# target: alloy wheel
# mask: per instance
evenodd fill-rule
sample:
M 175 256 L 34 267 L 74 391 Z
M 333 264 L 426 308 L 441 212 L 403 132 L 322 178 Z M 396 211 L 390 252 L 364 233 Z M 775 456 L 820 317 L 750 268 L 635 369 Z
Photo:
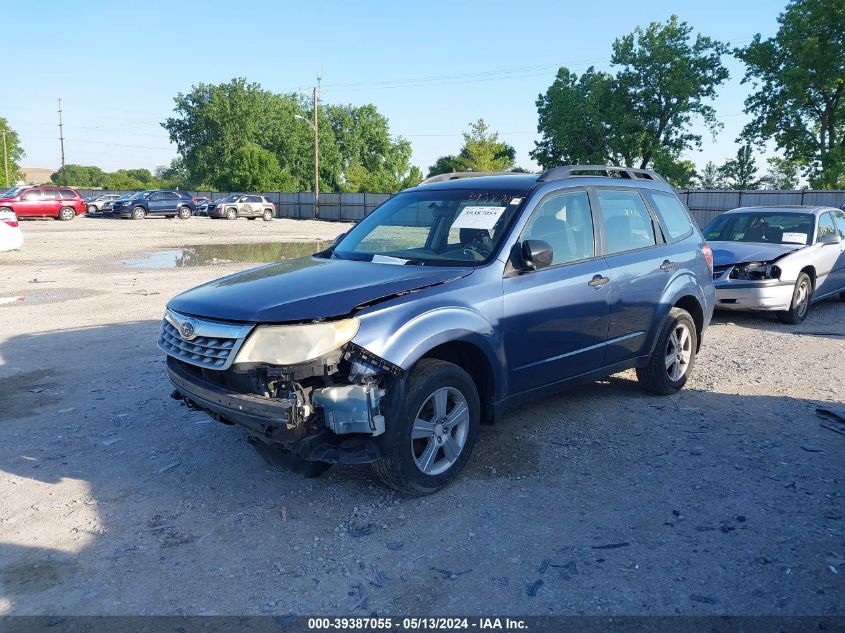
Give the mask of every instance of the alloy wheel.
M 802 318 L 804 317 L 809 307 L 810 289 L 809 280 L 803 279 L 798 287 L 795 303 L 798 314 Z
M 688 369 L 692 353 L 692 339 L 688 326 L 683 323 L 678 323 L 673 330 L 668 340 L 666 349 L 665 362 L 666 370 L 671 381 L 676 382 L 682 378 Z
M 451 387 L 439 388 L 427 398 L 415 416 L 411 436 L 411 452 L 415 464 L 420 471 L 427 475 L 434 476 L 445 472 L 457 461 L 465 446 L 470 424 L 470 413 L 466 398 L 460 391 Z

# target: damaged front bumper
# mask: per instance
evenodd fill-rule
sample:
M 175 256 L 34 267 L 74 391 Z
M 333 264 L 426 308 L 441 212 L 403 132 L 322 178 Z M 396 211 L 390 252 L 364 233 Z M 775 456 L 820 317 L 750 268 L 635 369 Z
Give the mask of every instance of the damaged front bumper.
M 337 463 L 368 463 L 383 457 L 379 440 L 386 426 L 381 404 L 389 385 L 402 376 L 402 370 L 350 343 L 334 357 L 302 367 L 265 367 L 240 370 L 232 368 L 225 371 L 239 387 L 228 387 L 222 371 L 196 368 L 168 354 L 167 361 L 168 375 L 175 388 L 173 396 L 191 408 L 203 410 L 219 422 L 242 425 L 249 431 L 251 442 L 285 450 L 309 460 Z M 264 395 L 245 392 L 240 385 L 251 384 L 254 391 L 264 391 Z
M 727 279 L 714 282 L 716 293 L 716 309 L 728 310 L 779 311 L 790 309 L 794 288 L 794 282 L 782 281 L 776 279 L 755 281 L 736 281 Z

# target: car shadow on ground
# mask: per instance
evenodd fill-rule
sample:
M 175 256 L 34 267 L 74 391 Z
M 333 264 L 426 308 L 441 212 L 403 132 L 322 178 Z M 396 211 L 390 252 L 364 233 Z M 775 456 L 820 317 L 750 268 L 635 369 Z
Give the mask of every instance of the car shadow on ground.
M 364 467 L 339 467 L 313 481 L 270 469 L 247 444 L 242 429 L 223 426 L 170 400 L 163 359 L 154 346 L 159 323 L 144 321 L 12 337 L 0 343 L 0 614 L 342 613 L 599 613 L 841 613 L 840 586 L 825 560 L 842 552 L 842 495 L 845 437 L 819 427 L 812 413 L 816 402 L 779 396 L 742 396 L 689 389 L 670 399 L 645 395 L 628 374 L 594 382 L 508 414 L 501 424 L 483 429 L 479 446 L 464 474 L 448 489 L 427 499 L 405 499 L 385 490 Z
M 841 337 L 845 336 L 845 303 L 837 298 L 827 298 L 812 305 L 806 318 L 802 323 L 795 325 L 781 323 L 778 319 L 776 313 L 763 311 L 758 312 L 744 311 L 716 310 L 713 316 L 712 324 L 732 324 L 740 327 L 763 331 L 769 331 L 817 336 L 830 336 Z

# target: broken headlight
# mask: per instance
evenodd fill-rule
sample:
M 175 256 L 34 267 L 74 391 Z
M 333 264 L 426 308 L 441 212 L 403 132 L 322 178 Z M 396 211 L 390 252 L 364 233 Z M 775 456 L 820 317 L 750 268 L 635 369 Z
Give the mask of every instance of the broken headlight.
M 763 262 L 752 262 L 744 264 L 738 265 L 734 267 L 730 274 L 731 279 L 755 281 L 774 279 L 779 279 L 781 272 L 778 266 L 773 265 Z
M 237 355 L 235 363 L 264 363 L 272 365 L 293 365 L 317 359 L 337 349 L 351 340 L 358 333 L 359 321 L 356 317 L 339 321 L 299 325 L 275 326 L 260 326 L 250 335 Z

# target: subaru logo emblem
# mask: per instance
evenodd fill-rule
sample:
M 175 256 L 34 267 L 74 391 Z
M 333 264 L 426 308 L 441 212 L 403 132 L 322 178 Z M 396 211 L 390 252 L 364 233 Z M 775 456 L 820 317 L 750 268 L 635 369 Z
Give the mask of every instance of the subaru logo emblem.
M 187 340 L 191 340 L 196 337 L 195 325 L 190 321 L 185 321 L 180 324 L 179 329 L 180 334 L 183 339 Z

